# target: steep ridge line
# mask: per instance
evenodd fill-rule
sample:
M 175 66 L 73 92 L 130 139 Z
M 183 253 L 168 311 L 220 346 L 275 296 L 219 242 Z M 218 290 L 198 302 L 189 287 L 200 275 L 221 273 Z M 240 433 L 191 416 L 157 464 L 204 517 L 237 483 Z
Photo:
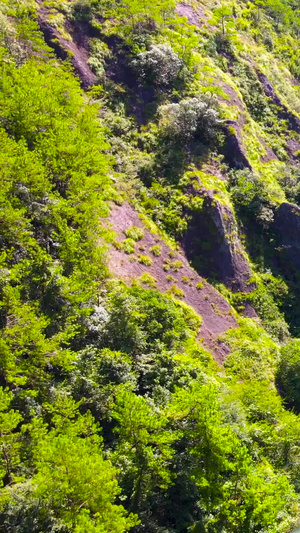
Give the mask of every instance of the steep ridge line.
M 41 2 L 39 2 L 41 7 L 38 11 L 38 16 L 37 21 L 42 32 L 46 43 L 53 49 L 58 58 L 65 60 L 69 59 L 75 71 L 79 77 L 83 88 L 85 90 L 92 86 L 97 84 L 97 76 L 93 73 L 88 64 L 88 59 L 89 55 L 86 47 L 77 45 L 74 40 L 70 40 L 63 38 L 59 32 L 52 26 L 47 19 L 47 17 L 49 10 L 43 7 Z

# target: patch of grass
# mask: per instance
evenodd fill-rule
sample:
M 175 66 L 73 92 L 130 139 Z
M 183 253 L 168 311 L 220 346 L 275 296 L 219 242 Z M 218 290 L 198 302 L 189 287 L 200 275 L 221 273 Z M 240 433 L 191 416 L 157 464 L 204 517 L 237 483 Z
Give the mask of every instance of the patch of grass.
M 114 247 L 118 250 L 122 250 L 123 248 L 123 243 L 119 241 L 115 240 L 116 241 L 112 241 L 114 242 L 112 243 Z
M 167 281 L 170 282 L 175 282 L 177 281 L 175 277 L 171 275 L 167 275 L 166 278 Z
M 174 270 L 176 272 L 182 268 L 183 266 L 183 264 L 181 260 L 177 260 L 173 262 L 172 261 L 171 266 L 172 270 Z
M 145 265 L 150 266 L 152 263 L 152 259 L 148 256 L 139 254 L 138 257 L 138 262 Z
M 155 288 L 156 286 L 157 281 L 155 277 L 151 276 L 149 273 L 145 272 L 140 276 L 139 281 L 147 285 L 152 288 Z
M 123 249 L 126 254 L 131 254 L 135 252 L 135 241 L 133 240 L 134 239 L 128 238 L 123 241 L 122 246 Z
M 171 267 L 171 264 L 169 260 L 168 259 L 164 261 L 163 267 L 164 271 L 169 271 Z
M 183 298 L 185 294 L 183 290 L 179 288 L 176 284 L 173 284 L 167 292 L 172 295 L 176 297 L 177 298 Z
M 142 239 L 144 235 L 144 230 L 141 228 L 134 226 L 132 226 L 132 227 L 125 231 L 125 233 L 126 237 L 127 237 L 134 240 L 134 241 L 138 241 Z
M 157 245 L 155 245 L 149 249 L 151 250 L 150 251 L 153 255 L 158 257 L 161 256 L 162 250 L 161 246 Z

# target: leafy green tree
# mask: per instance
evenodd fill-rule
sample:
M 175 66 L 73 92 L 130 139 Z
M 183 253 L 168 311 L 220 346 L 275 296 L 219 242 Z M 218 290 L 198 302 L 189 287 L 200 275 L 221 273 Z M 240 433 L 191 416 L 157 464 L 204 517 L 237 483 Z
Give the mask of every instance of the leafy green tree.
M 130 510 L 134 512 L 141 510 L 142 504 L 154 487 L 166 488 L 171 480 L 171 474 L 169 470 L 169 464 L 174 453 L 171 445 L 176 438 L 176 432 L 169 431 L 167 427 L 168 419 L 165 413 L 153 408 L 145 398 L 139 397 L 123 388 L 120 388 L 117 394 L 115 407 L 113 411 L 113 416 L 117 423 L 116 431 L 119 435 L 117 447 L 114 453 L 115 460 L 121 465 L 123 486 L 130 499 Z
M 122 533 L 129 530 L 138 520 L 132 515 L 128 516 L 123 507 L 114 502 L 120 491 L 116 477 L 117 471 L 103 455 L 102 439 L 99 435 L 99 428 L 89 413 L 84 416 L 78 415 L 77 406 L 74 401 L 63 395 L 57 398 L 56 402 L 45 406 L 52 420 L 52 426 L 50 430 L 38 420 L 27 427 L 32 437 L 31 455 L 35 473 L 31 479 L 28 496 L 29 502 L 38 500 L 40 504 L 40 512 L 45 514 L 51 511 L 57 523 L 66 528 L 65 530 L 80 533 L 90 532 L 97 533 L 107 533 L 111 531 Z M 7 496 L 11 502 L 18 500 L 18 492 L 24 489 L 16 485 L 15 489 Z
M 113 28 L 119 30 L 126 37 L 132 37 L 132 34 L 141 34 L 151 32 L 156 27 L 163 25 L 168 18 L 173 15 L 175 4 L 173 0 L 169 1 L 164 0 L 151 2 L 150 0 L 144 0 L 141 2 L 138 0 L 127 0 L 123 5 L 113 1 L 106 11 L 106 16 L 114 16 Z
M 243 531 L 252 532 L 270 530 L 279 532 L 282 527 L 287 527 L 286 516 L 280 512 L 284 509 L 293 514 L 293 507 L 296 496 L 285 474 L 276 473 L 267 461 L 255 464 L 252 459 L 246 446 L 240 440 L 233 429 L 225 423 L 221 409 L 215 384 L 211 383 L 206 385 L 197 384 L 187 390 L 179 390 L 172 408 L 173 414 L 177 420 L 184 420 L 185 433 L 190 447 L 190 452 L 195 459 L 190 473 L 195 483 L 199 488 L 199 504 L 203 513 L 203 519 L 192 527 L 192 531 L 200 531 L 203 526 L 205 531 L 217 532 L 223 529 L 232 533 Z
M 240 328 L 228 331 L 228 337 L 226 336 L 231 347 L 231 352 L 225 363 L 228 372 L 243 380 L 253 380 L 272 382 L 275 374 L 276 368 L 279 358 L 279 350 L 277 346 L 267 333 L 262 330 L 258 325 L 244 318 L 240 320 Z
M 135 358 L 138 354 L 152 352 L 163 347 L 169 348 L 178 347 L 184 343 L 189 337 L 194 337 L 200 325 L 199 317 L 189 308 L 154 289 L 145 289 L 135 286 L 128 288 L 123 284 L 117 284 L 108 296 L 108 303 L 109 318 L 100 337 L 102 343 L 120 351 L 131 354 Z
M 22 478 L 18 475 L 18 471 L 21 461 L 20 450 L 22 442 L 21 439 L 21 433 L 17 430 L 22 420 L 22 417 L 20 413 L 10 407 L 14 395 L 1 387 L 0 390 L 0 475 L 2 484 L 7 485 L 17 481 Z
M 152 84 L 162 89 L 167 88 L 173 85 L 179 77 L 179 74 L 183 67 L 183 64 L 181 60 L 170 46 L 166 45 L 153 45 L 148 51 L 139 53 L 132 63 L 133 66 L 141 80 L 147 84 Z
M 282 394 L 288 406 L 295 409 L 298 413 L 300 410 L 300 385 L 299 387 L 300 379 L 300 342 L 298 339 L 294 339 L 281 348 L 280 352 L 281 358 L 278 366 L 277 375 L 277 381 L 279 388 L 279 390 Z
M 213 18 L 210 23 L 216 24 L 220 24 L 221 25 L 222 35 L 224 36 L 229 33 L 229 35 L 232 31 L 234 27 L 234 20 L 233 9 L 229 6 L 225 5 L 221 5 L 223 6 L 213 9 Z

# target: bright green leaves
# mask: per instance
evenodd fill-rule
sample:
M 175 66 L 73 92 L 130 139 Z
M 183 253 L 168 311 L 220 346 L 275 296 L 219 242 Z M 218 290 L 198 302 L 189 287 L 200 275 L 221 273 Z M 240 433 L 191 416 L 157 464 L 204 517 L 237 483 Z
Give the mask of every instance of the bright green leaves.
M 1 483 L 9 484 L 18 481 L 17 470 L 21 462 L 20 454 L 21 442 L 21 436 L 17 429 L 22 421 L 21 413 L 9 408 L 14 395 L 1 387 L 0 390 L 0 475 Z
M 226 336 L 230 344 L 231 352 L 225 363 L 228 373 L 232 374 L 244 380 L 250 380 L 273 381 L 275 369 L 279 358 L 279 351 L 277 346 L 267 333 L 252 321 L 244 318 L 240 320 L 240 328 L 229 330 Z
M 124 389 L 119 389 L 116 400 L 116 405 L 113 411 L 113 416 L 117 421 L 118 425 L 115 431 L 119 434 L 119 439 L 114 456 L 117 463 L 121 465 L 123 474 L 131 502 L 131 510 L 135 512 L 139 510 L 142 499 L 156 486 L 166 488 L 172 479 L 168 467 L 174 452 L 171 446 L 177 436 L 175 431 L 167 430 L 168 418 L 164 412 L 150 405 L 145 398 L 140 397 Z M 130 489 L 128 489 L 128 483 L 130 483 Z
M 300 366 L 300 343 L 299 339 L 294 339 L 281 348 L 281 359 L 278 367 L 277 376 L 278 385 L 288 406 L 294 408 L 298 414 L 300 410 L 300 392 L 299 388 Z
M 39 136 L 54 128 L 60 119 L 74 119 L 80 108 L 81 100 L 79 87 L 68 73 L 62 68 L 55 69 L 56 84 L 54 78 L 54 64 L 44 65 L 32 60 L 26 63 L 19 69 L 8 69 L 1 80 L 0 114 L 5 127 L 16 139 L 25 138 L 29 146 L 33 147 Z
M 107 30 L 120 32 L 131 41 L 132 37 L 135 35 L 141 35 L 153 31 L 153 25 L 158 27 L 163 25 L 173 14 L 175 3 L 173 0 L 154 1 L 148 0 L 144 0 L 141 2 L 138 0 L 128 0 L 120 5 L 118 2 L 109 2 L 109 6 L 105 13 L 106 17 L 111 17 L 109 21 L 107 21 Z
M 210 22 L 215 25 L 220 25 L 221 27 L 223 37 L 224 36 L 229 33 L 230 34 L 234 28 L 234 18 L 233 11 L 232 7 L 230 7 L 226 5 L 221 5 L 220 7 L 213 9 L 213 18 Z
M 31 436 L 31 444 L 28 465 L 34 465 L 34 473 L 26 490 L 26 485 L 15 485 L 12 490 L 3 492 L 4 504 L 12 507 L 22 500 L 23 492 L 27 490 L 27 507 L 34 506 L 35 502 L 39 501 L 39 521 L 45 524 L 39 527 L 46 527 L 45 517 L 51 508 L 52 523 L 65 527 L 67 531 L 105 533 L 111 532 L 122 533 L 138 522 L 135 516 L 128 516 L 123 507 L 114 503 L 120 491 L 116 477 L 117 471 L 103 455 L 102 440 L 99 436 L 99 428 L 89 413 L 83 416 L 78 413 L 78 405 L 65 395 L 60 395 L 53 405 L 43 405 L 51 420 L 51 430 L 37 419 L 23 429 Z M 10 410 L 11 417 L 10 426 L 0 411 L 0 440 L 3 450 L 8 450 L 2 445 L 4 432 L 15 428 L 21 417 Z M 4 402 L 4 410 L 11 398 Z
M 109 295 L 108 307 L 111 311 L 110 318 L 106 326 L 107 343 L 111 338 L 114 344 L 114 348 L 125 352 L 129 352 L 133 355 L 148 352 L 160 347 L 173 348 L 179 347 L 190 337 L 194 338 L 200 324 L 200 320 L 193 310 L 166 296 L 153 289 L 144 289 L 134 286 L 129 289 L 119 284 Z
M 55 354 L 58 349 L 58 344 L 54 339 L 51 341 L 46 338 L 44 332 L 49 322 L 44 316 L 37 317 L 36 310 L 33 305 L 27 304 L 21 304 L 19 300 L 14 293 L 10 289 L 4 312 L 5 316 L 5 328 L 1 330 L 0 341 L 0 367 L 3 381 L 8 384 L 25 385 L 29 379 L 31 385 L 37 387 L 45 377 L 44 373 L 45 367 L 50 360 Z
M 49 190 L 50 185 L 45 175 L 43 167 L 35 154 L 29 152 L 24 142 L 17 143 L 13 140 L 9 138 L 5 131 L 1 130 L 0 135 L 1 146 L 0 155 L 0 166 L 1 188 L 0 194 L 1 216 L 0 226 L 1 230 L 0 244 L 2 249 L 4 247 L 8 248 L 12 246 L 17 248 L 28 245 L 30 246 L 34 243 L 29 218 L 42 214 L 43 202 Z
M 68 434 L 58 434 L 54 431 L 48 434 L 43 440 L 39 442 L 36 459 L 37 474 L 33 477 L 32 482 L 34 488 L 34 496 L 39 498 L 44 504 L 52 509 L 62 520 L 64 524 L 76 531 L 85 532 L 84 527 L 94 527 L 95 532 L 115 531 L 119 533 L 126 531 L 133 521 L 127 521 L 123 508 L 113 503 L 119 491 L 115 476 L 117 471 L 111 466 L 110 462 L 104 459 L 96 436 L 82 438 Z
M 35 18 L 36 4 L 35 0 L 2 0 L 0 8 L 0 63 L 5 66 L 9 63 L 17 65 L 21 64 L 29 58 L 34 56 L 48 60 L 51 55 L 51 50 L 45 43 Z
M 183 436 L 188 439 L 189 450 L 194 459 L 191 469 L 191 475 L 199 489 L 199 505 L 203 510 L 205 531 L 216 532 L 223 530 L 233 533 L 244 531 L 281 531 L 281 527 L 287 527 L 288 512 L 294 513 L 296 496 L 285 475 L 276 473 L 266 460 L 254 462 L 246 445 L 241 440 L 232 426 L 226 422 L 221 406 L 222 398 L 214 382 L 203 385 L 196 384 L 188 390 L 178 390 L 171 408 L 173 415 L 182 425 L 184 429 Z M 199 524 L 195 524 L 193 531 L 198 531 Z
M 83 318 L 89 314 L 99 283 L 106 276 L 105 247 L 98 244 L 101 234 L 99 218 L 108 214 L 106 201 L 109 184 L 108 174 L 110 163 L 105 152 L 107 148 L 98 116 L 98 107 L 82 95 L 78 82 L 61 66 L 54 62 L 44 63 L 32 59 L 17 69 L 7 66 L 0 82 L 0 103 L 1 139 L 0 162 L 1 192 L 0 246 L 5 252 L 1 301 L 3 329 L 1 333 L 1 367 L 5 382 L 24 386 L 29 383 L 38 385 L 45 374 L 45 368 L 54 365 L 68 367 L 71 353 L 65 348 L 71 338 L 83 331 Z
M 119 37 L 111 55 L 118 67 L 120 58 L 130 70 L 139 51 L 139 88 L 128 92 L 126 74 L 119 87 L 107 82 L 104 88 L 84 95 L 71 73 L 56 61 L 47 61 L 29 2 L 6 2 L 12 20 L 0 19 L 0 44 L 7 44 L 0 57 L 4 57 L 0 89 L 1 266 L 0 277 L 1 302 L 0 365 L 2 383 L 14 392 L 0 389 L 0 475 L 3 485 L 1 492 L 0 530 L 10 533 L 123 533 L 138 523 L 127 511 L 138 512 L 144 531 L 199 531 L 209 533 L 282 533 L 290 530 L 300 507 L 293 486 L 299 491 L 299 422 L 296 415 L 284 410 L 273 383 L 279 348 L 261 328 L 247 320 L 226 335 L 231 351 L 226 363 L 226 376 L 196 341 L 201 320 L 189 307 L 156 290 L 107 281 L 105 254 L 105 230 L 100 219 L 108 213 L 108 202 L 113 196 L 109 178 L 111 164 L 98 110 L 91 96 L 103 95 L 108 107 L 120 109 L 125 101 L 123 115 L 104 110 L 119 170 L 118 185 L 124 194 L 138 188 L 140 175 L 151 189 L 144 188 L 145 206 L 169 232 L 178 235 L 188 224 L 187 210 L 200 210 L 203 199 L 189 196 L 191 181 L 181 176 L 188 166 L 200 168 L 205 158 L 223 172 L 219 157 L 210 159 L 212 147 L 219 147 L 219 111 L 200 95 L 217 84 L 214 59 L 205 56 L 206 21 L 197 29 L 174 16 L 174 2 L 116 2 L 78 1 L 74 7 L 54 2 L 68 18 L 68 13 L 107 34 L 117 32 Z M 266 223 L 270 207 L 263 189 L 250 173 L 241 172 L 232 179 L 232 197 L 240 211 Z M 214 53 L 239 53 L 228 45 L 234 8 L 216 8 L 214 21 L 221 29 Z M 136 130 L 124 113 L 135 95 L 144 124 L 150 115 L 157 122 Z M 291 373 L 297 374 L 297 359 L 291 346 L 281 352 L 287 365 L 285 376 L 290 387 Z M 123 175 L 133 178 L 129 186 L 122 184 Z M 236 77 L 241 80 L 240 64 L 236 59 Z M 132 230 L 129 236 L 137 241 L 142 237 Z M 269 308 L 262 291 L 255 293 Z M 53 2 L 46 2 L 42 8 L 53 8 Z M 97 12 L 110 20 L 96 19 Z M 212 178 L 210 190 L 219 184 Z

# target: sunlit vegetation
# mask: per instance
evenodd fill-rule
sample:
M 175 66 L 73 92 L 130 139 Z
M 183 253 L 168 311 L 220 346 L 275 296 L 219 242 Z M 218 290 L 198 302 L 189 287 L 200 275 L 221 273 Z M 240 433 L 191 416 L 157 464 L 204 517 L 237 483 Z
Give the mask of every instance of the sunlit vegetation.
M 300 508 L 300 340 L 290 336 L 300 334 L 299 278 L 290 276 L 274 224 L 278 207 L 284 199 L 299 204 L 299 132 L 292 131 L 290 112 L 296 119 L 300 111 L 299 17 L 296 4 L 289 0 L 221 3 L 213 9 L 210 2 L 201 4 L 202 19 L 197 26 L 178 14 L 174 1 L 143 0 L 3 1 L 0 6 L 0 412 L 0 532 L 11 533 L 288 533 L 299 524 Z M 211 305 L 206 282 L 186 275 L 185 265 L 176 252 L 193 218 L 203 212 L 207 198 L 231 211 L 253 272 L 245 289 L 233 291 L 213 281 L 236 310 L 237 326 L 216 340 L 228 353 L 222 369 L 201 343 L 203 319 L 185 303 L 185 292 L 193 290 L 206 307 Z M 71 53 L 64 62 L 45 43 L 37 21 L 40 11 L 67 41 L 74 27 L 90 36 L 87 65 L 97 77 L 97 85 L 84 92 L 71 65 Z M 140 213 L 143 227 L 132 225 L 118 235 L 106 220 L 114 202 L 131 201 Z M 107 265 L 111 246 L 141 270 L 131 284 L 115 280 Z M 236 137 L 248 165 L 229 157 L 226 151 L 229 136 Z M 258 69 L 275 85 L 277 100 L 265 94 Z M 163 281 L 151 274 L 158 263 L 165 279 L 165 291 L 158 290 Z M 255 319 L 238 316 L 249 304 L 258 315 Z M 153 227 L 159 236 L 149 247 L 146 239 Z M 215 246 L 199 233 L 207 248 Z M 198 260 L 200 274 L 205 257 Z M 273 152 L 268 160 L 265 145 Z

